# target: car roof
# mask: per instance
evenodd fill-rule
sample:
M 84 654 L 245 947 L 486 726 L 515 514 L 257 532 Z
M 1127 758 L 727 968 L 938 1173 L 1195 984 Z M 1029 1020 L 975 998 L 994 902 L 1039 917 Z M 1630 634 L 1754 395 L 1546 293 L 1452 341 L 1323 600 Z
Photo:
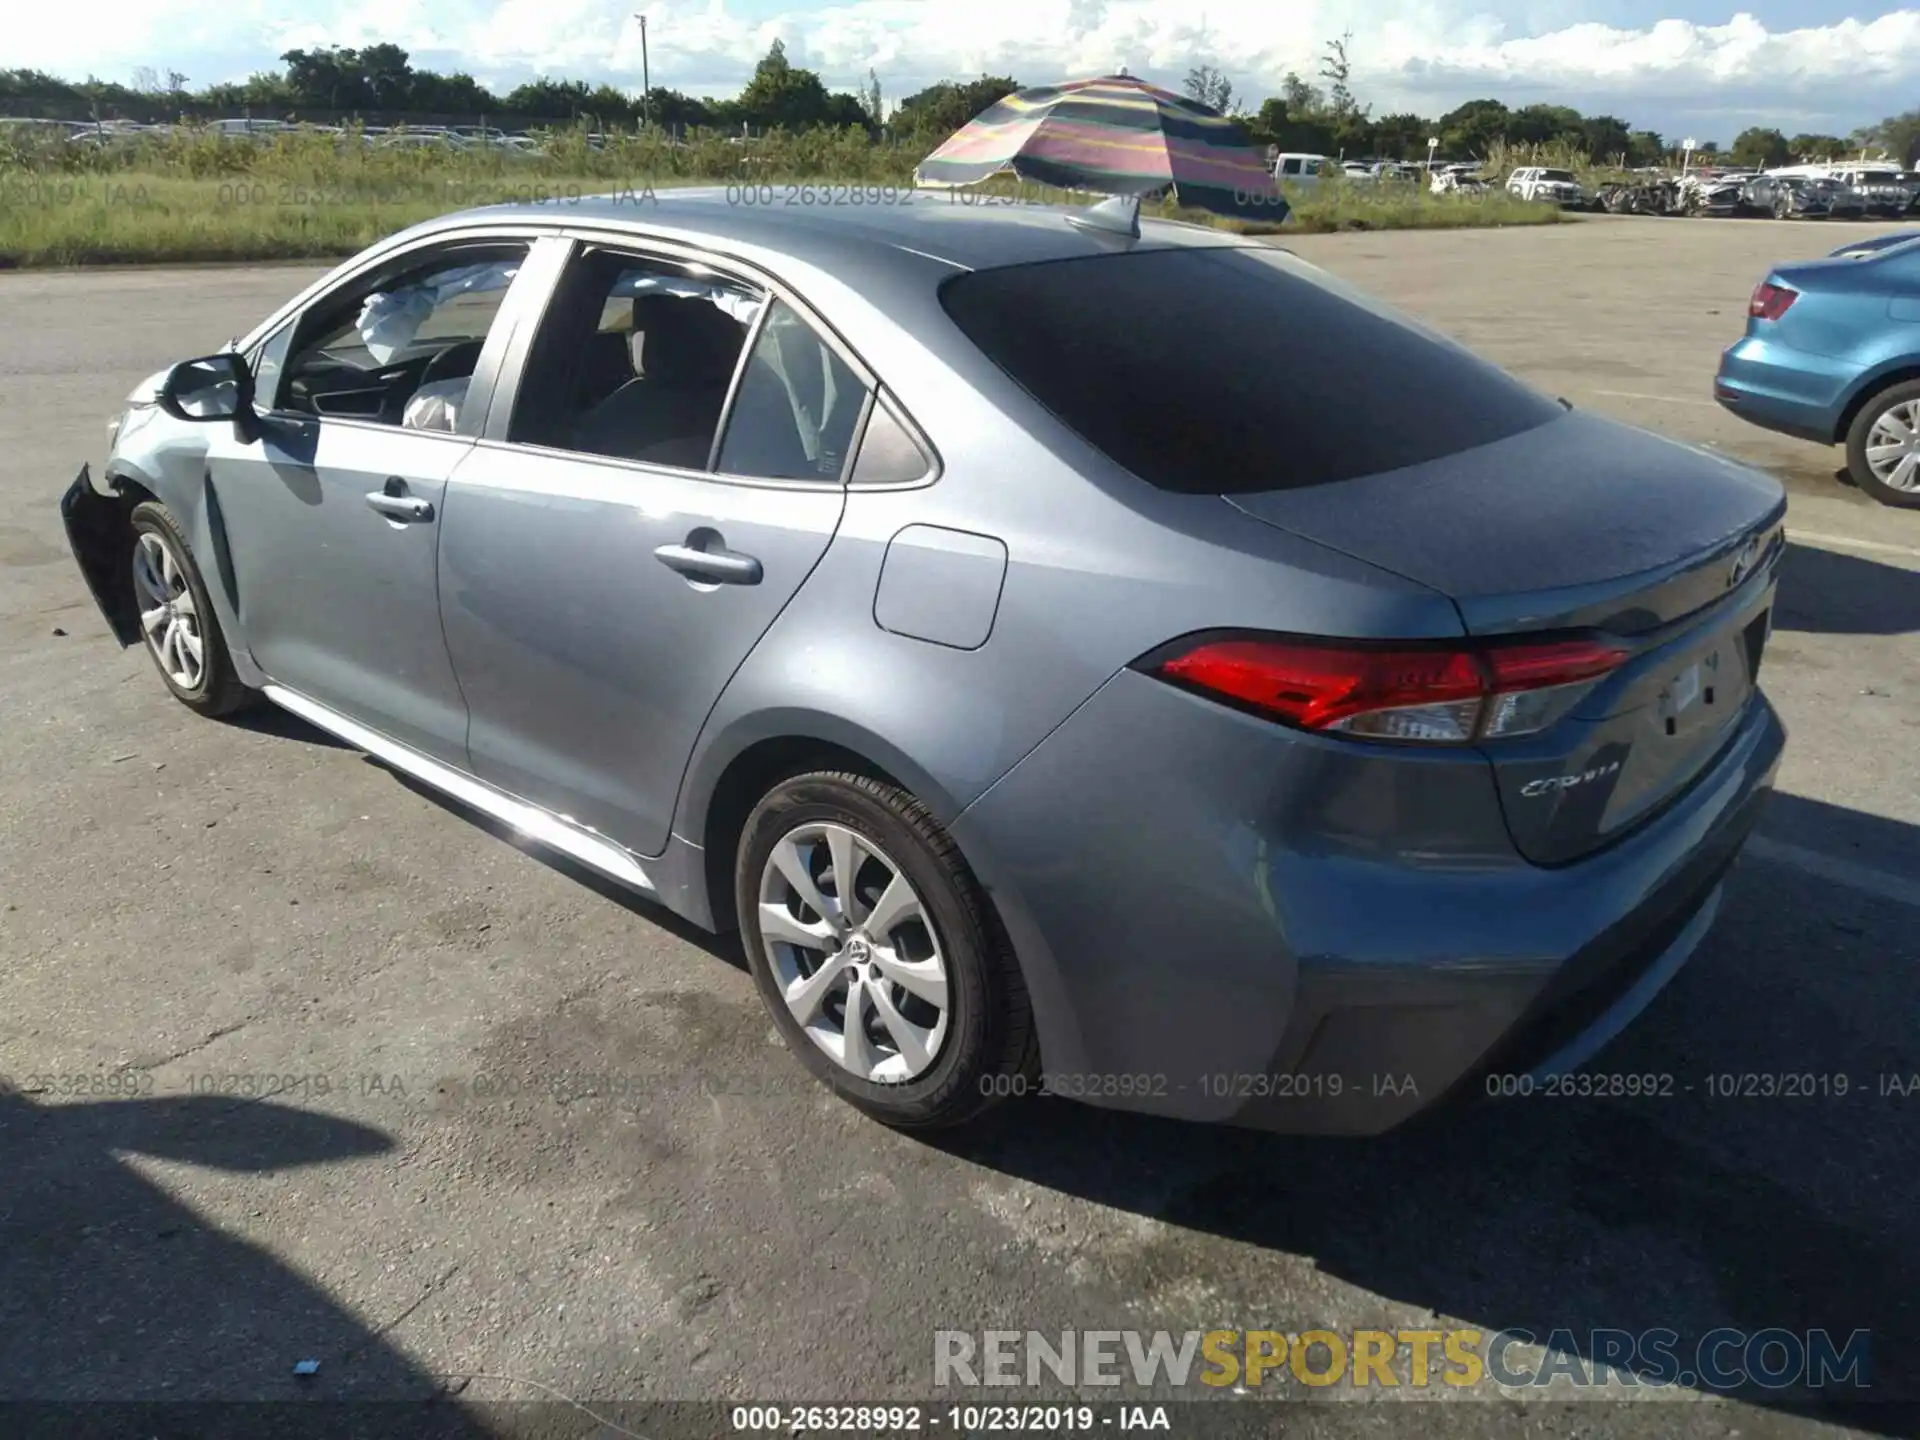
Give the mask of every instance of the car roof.
M 1133 249 L 1246 246 L 1248 238 L 1200 225 L 1141 218 L 1138 241 L 1066 223 L 1085 208 L 890 186 L 821 183 L 812 186 L 779 184 L 676 188 L 483 207 L 453 213 L 412 228 L 406 236 L 423 238 L 439 230 L 470 229 L 477 223 L 629 230 L 638 238 L 668 239 L 750 259 L 781 256 L 827 272 L 859 291 L 864 276 L 907 269 L 975 270 L 1111 253 L 1117 244 Z

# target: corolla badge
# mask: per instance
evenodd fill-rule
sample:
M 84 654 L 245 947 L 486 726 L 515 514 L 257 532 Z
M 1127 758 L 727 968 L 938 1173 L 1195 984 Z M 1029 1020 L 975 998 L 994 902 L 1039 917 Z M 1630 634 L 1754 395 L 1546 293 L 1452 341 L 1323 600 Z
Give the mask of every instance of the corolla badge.
M 1523 785 L 1519 791 L 1522 796 L 1532 798 L 1558 792 L 1563 792 L 1617 773 L 1621 767 L 1621 762 L 1615 761 L 1582 772 L 1533 780 Z
M 1748 540 L 1735 557 L 1728 575 L 1727 589 L 1736 588 L 1751 572 L 1757 563 L 1762 552 L 1761 540 L 1757 536 Z

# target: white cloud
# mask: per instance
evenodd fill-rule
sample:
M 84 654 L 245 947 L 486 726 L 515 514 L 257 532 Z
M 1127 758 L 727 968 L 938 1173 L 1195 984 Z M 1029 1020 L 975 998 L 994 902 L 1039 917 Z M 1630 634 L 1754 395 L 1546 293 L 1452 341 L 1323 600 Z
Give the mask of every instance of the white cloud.
M 834 86 L 851 86 L 873 67 L 896 97 L 942 76 L 1009 73 L 1030 82 L 1126 67 L 1171 81 L 1202 60 L 1222 66 L 1251 97 L 1273 92 L 1289 69 L 1311 74 L 1326 38 L 1353 30 L 1354 89 L 1379 112 L 1409 108 L 1430 113 L 1480 94 L 1521 102 L 1549 99 L 1619 114 L 1639 125 L 1718 115 L 1728 126 L 1779 119 L 1844 129 L 1908 106 L 1920 72 L 1920 8 L 1800 29 L 1773 29 L 1746 13 L 1716 23 L 1673 17 L 1636 29 L 1584 21 L 1529 31 L 1530 0 L 1008 0 L 845 0 L 774 11 L 729 9 L 724 0 L 659 0 L 648 5 L 650 53 L 655 82 L 713 94 L 736 90 L 775 35 Z M 629 0 L 296 0 L 91 0 L 84 29 L 55 7 L 38 7 L 9 21 L 9 64 L 125 79 L 137 65 L 183 70 L 197 84 L 277 67 L 277 55 L 291 47 L 393 40 L 436 68 L 464 68 L 497 85 L 544 73 L 638 86 L 641 47 Z

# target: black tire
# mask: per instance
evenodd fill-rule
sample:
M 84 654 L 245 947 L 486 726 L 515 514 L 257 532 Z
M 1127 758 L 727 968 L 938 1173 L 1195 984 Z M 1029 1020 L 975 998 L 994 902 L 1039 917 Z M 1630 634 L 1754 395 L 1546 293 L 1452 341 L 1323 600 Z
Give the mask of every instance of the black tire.
M 1023 976 L 993 909 L 951 837 L 918 799 L 898 787 L 850 772 L 814 772 L 787 779 L 762 799 L 745 824 L 736 854 L 735 897 L 744 950 L 758 987 L 778 1030 L 804 1066 L 844 1099 L 888 1126 L 910 1130 L 942 1128 L 970 1120 L 1010 1095 L 1023 1093 L 1039 1074 L 1037 1040 Z M 929 1069 L 912 1080 L 879 1085 L 854 1075 L 815 1045 L 785 1001 L 763 942 L 759 917 L 760 879 L 776 844 L 800 826 L 824 822 L 841 825 L 880 848 L 919 894 L 948 972 L 948 1016 L 946 1033 Z
M 1896 405 L 1920 400 L 1920 381 L 1906 381 L 1888 387 L 1869 398 L 1854 418 L 1846 437 L 1847 472 L 1861 490 L 1883 504 L 1897 508 L 1920 509 L 1920 490 L 1900 490 L 1887 485 L 1873 474 L 1866 457 L 1866 441 L 1875 421 Z
M 179 523 L 166 507 L 155 500 L 138 503 L 129 516 L 134 541 L 129 547 L 129 564 L 134 563 L 142 534 L 153 534 L 167 547 L 180 570 L 191 595 L 203 651 L 201 673 L 197 685 L 186 686 L 169 673 L 152 644 L 143 638 L 142 645 L 173 697 L 203 716 L 214 717 L 231 713 L 256 701 L 260 695 L 238 679 L 201 573 Z

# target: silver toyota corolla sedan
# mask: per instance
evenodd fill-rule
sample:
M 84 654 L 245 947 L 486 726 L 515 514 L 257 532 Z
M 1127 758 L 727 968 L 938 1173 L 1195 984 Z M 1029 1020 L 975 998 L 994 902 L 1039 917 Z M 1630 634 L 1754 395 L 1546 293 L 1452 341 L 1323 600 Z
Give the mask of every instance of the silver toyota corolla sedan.
M 145 647 L 174 696 L 211 716 L 262 698 L 705 927 L 737 930 L 775 1022 L 804 1066 L 852 1103 L 897 1126 L 948 1124 L 1021 1092 L 1292 1131 L 1379 1132 L 1446 1097 L 1502 1091 L 1580 1066 L 1647 1005 L 1699 942 L 1771 781 L 1785 737 L 1756 682 L 1774 599 L 1785 500 L 1774 481 L 1714 456 L 1570 409 L 1278 248 L 1204 229 L 1152 222 L 1128 238 L 1047 208 L 987 208 L 912 193 L 892 203 L 749 207 L 693 192 L 462 212 L 384 240 L 298 295 L 227 349 L 162 373 L 132 395 L 99 483 L 83 469 L 62 505 L 74 553 L 116 637 Z

